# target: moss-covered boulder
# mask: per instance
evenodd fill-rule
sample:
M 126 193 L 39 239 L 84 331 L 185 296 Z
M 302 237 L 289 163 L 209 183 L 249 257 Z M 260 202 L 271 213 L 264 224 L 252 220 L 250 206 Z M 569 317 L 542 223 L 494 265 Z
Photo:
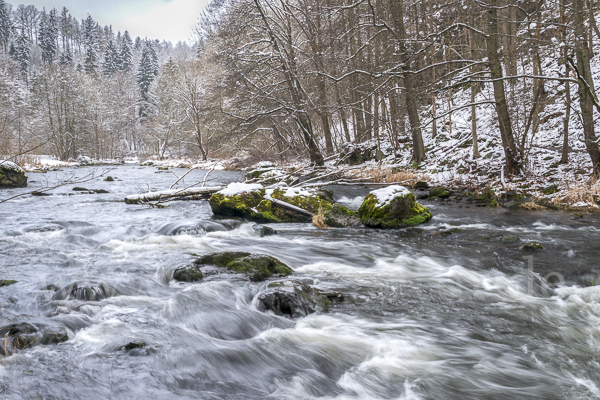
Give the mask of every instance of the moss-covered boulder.
M 3 287 L 12 285 L 18 283 L 18 281 L 12 280 L 0 280 L 0 287 Z
M 180 282 L 194 282 L 202 280 L 204 277 L 203 273 L 197 265 L 191 265 L 187 266 L 178 268 L 173 271 L 173 279 Z
M 68 340 L 68 334 L 64 328 L 52 329 L 48 327 L 39 327 L 31 323 L 25 322 L 20 322 L 0 327 L 0 355 L 6 356 L 12 354 L 16 351 L 25 349 L 40 345 L 49 345 L 61 343 Z
M 363 225 L 357 211 L 351 210 L 344 206 L 338 204 L 334 204 L 328 211 L 324 213 L 325 223 L 330 227 L 336 227 L 340 228 L 347 227 L 363 227 Z
M 259 222 L 309 222 L 314 214 L 318 213 L 320 208 L 327 212 L 331 207 L 331 203 L 325 199 L 326 195 L 314 191 L 292 188 L 281 188 L 265 190 L 262 186 L 254 184 L 240 184 L 236 183 L 230 185 L 225 189 L 212 195 L 209 201 L 212 210 L 215 215 L 240 217 Z M 284 207 L 276 201 L 284 202 L 305 211 L 300 212 L 292 207 Z
M 289 280 L 270 283 L 267 287 L 267 290 L 258 296 L 258 308 L 264 311 L 271 311 L 278 315 L 285 315 L 293 318 L 305 316 L 318 311 L 324 312 L 328 311 L 332 303 L 344 301 L 344 297 L 341 293 L 333 292 L 325 292 L 319 289 L 314 288 L 302 282 Z
M 544 248 L 542 244 L 540 242 L 536 241 L 529 241 L 529 242 L 523 245 L 522 248 L 523 250 L 532 251 L 541 250 Z
M 429 192 L 429 197 L 434 198 L 442 198 L 442 199 L 450 197 L 453 193 L 452 190 L 449 189 L 443 186 L 433 187 Z
M 292 274 L 293 270 L 284 263 L 273 257 L 265 255 L 259 255 L 242 252 L 222 252 L 203 256 L 197 259 L 193 264 L 200 265 L 213 265 L 219 267 L 225 268 L 230 271 L 248 276 L 251 281 L 262 281 L 273 276 L 284 277 Z
M 9 161 L 4 161 L 0 160 L 0 188 L 8 188 L 27 187 L 27 178 L 23 169 L 14 163 Z
M 367 195 L 363 203 L 359 209 L 358 214 L 363 224 L 369 227 L 380 228 L 399 228 L 412 226 L 429 221 L 433 217 L 429 209 L 416 202 L 414 195 L 407 189 L 401 186 L 392 186 L 385 188 L 373 191 Z

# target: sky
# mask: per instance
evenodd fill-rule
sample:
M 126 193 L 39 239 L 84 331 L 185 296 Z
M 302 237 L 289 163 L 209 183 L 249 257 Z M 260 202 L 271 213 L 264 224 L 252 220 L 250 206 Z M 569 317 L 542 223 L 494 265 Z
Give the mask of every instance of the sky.
M 48 10 L 54 8 L 61 10 L 64 5 L 74 17 L 80 20 L 90 15 L 101 25 L 112 25 L 114 32 L 128 30 L 132 38 L 138 37 L 171 41 L 175 44 L 179 41 L 191 42 L 192 34 L 192 28 L 196 23 L 201 12 L 209 0 L 26 0 L 22 1 L 14 0 L 6 1 L 15 7 L 19 4 L 34 5 L 40 10 L 44 7 Z

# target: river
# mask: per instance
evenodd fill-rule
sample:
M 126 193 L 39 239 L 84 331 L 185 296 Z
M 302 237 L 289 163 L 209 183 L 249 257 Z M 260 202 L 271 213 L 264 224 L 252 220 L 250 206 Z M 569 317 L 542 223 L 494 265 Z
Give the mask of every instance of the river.
M 73 185 L 54 189 L 48 197 L 24 196 L 0 205 L 0 279 L 15 279 L 18 283 L 0 289 L 0 325 L 22 321 L 68 329 L 70 340 L 57 345 L 37 346 L 3 358 L 0 367 L 0 399 L 528 399 L 594 399 L 600 397 L 600 300 L 599 273 L 600 239 L 599 218 L 588 216 L 578 219 L 569 213 L 516 211 L 451 205 L 424 201 L 435 217 L 420 230 L 318 229 L 309 224 L 273 224 L 279 234 L 259 238 L 251 224 L 237 219 L 214 219 L 207 201 L 173 202 L 164 210 L 122 203 L 125 195 L 169 188 L 175 177 L 169 172 L 138 166 L 118 166 L 108 173 L 117 179 L 113 182 L 98 180 L 77 185 L 92 189 L 106 189 L 108 194 L 83 194 L 72 191 Z M 256 298 L 269 282 L 253 283 L 239 275 L 213 275 L 195 284 L 171 281 L 172 270 L 193 261 L 194 255 L 233 250 L 269 254 L 293 267 L 294 277 L 317 287 L 344 293 L 345 301 L 324 312 L 293 320 L 257 310 Z M 99 301 L 57 300 L 52 284 L 59 288 L 75 283 L 105 284 L 114 295 Z M 89 167 L 29 175 L 30 188 L 0 191 L 0 199 L 93 170 Z M 357 208 L 368 188 L 335 188 L 336 200 Z M 240 172 L 214 171 L 211 185 L 240 180 Z M 524 241 L 538 240 L 545 248 L 534 253 L 521 250 Z M 185 178 L 183 185 L 201 180 L 205 171 L 196 171 Z M 135 340 L 148 346 L 128 352 L 120 348 Z M 554 289 L 540 283 L 545 275 L 559 285 Z M 502 242 L 508 234 L 519 238 L 520 242 Z M 456 228 L 451 235 L 442 228 Z

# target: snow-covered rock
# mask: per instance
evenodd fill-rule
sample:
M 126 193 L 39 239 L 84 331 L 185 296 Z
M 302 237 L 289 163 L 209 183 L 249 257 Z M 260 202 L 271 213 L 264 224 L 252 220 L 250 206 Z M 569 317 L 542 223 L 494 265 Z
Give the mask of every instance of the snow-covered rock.
M 27 178 L 24 171 L 21 167 L 14 163 L 10 161 L 5 160 L 5 161 L 0 160 L 0 188 L 27 187 Z
M 399 228 L 412 226 L 429 221 L 432 217 L 429 209 L 416 202 L 415 196 L 407 188 L 400 186 L 390 186 L 385 188 L 372 191 L 366 197 L 358 212 L 360 218 L 362 223 L 369 227 L 382 228 Z

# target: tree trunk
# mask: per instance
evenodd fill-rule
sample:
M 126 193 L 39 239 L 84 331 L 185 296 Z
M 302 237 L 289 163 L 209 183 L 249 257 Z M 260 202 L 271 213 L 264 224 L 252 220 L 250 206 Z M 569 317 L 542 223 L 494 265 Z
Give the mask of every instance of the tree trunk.
M 499 33 L 498 26 L 498 0 L 491 0 L 489 4 L 488 17 L 487 53 L 490 71 L 493 82 L 494 95 L 499 124 L 500 132 L 506 160 L 506 174 L 511 175 L 518 174 L 521 170 L 521 166 L 518 156 L 506 100 L 501 61 L 498 54 L 498 37 Z
M 594 86 L 591 74 L 590 61 L 588 49 L 587 30 L 584 23 L 585 13 L 583 5 L 583 0 L 573 0 L 576 44 L 576 52 L 579 86 L 579 93 L 581 113 L 583 122 L 584 138 L 587 150 L 591 158 L 593 167 L 593 174 L 596 178 L 600 178 L 600 151 L 595 133 L 593 115 L 593 100 L 592 96 L 595 95 Z

